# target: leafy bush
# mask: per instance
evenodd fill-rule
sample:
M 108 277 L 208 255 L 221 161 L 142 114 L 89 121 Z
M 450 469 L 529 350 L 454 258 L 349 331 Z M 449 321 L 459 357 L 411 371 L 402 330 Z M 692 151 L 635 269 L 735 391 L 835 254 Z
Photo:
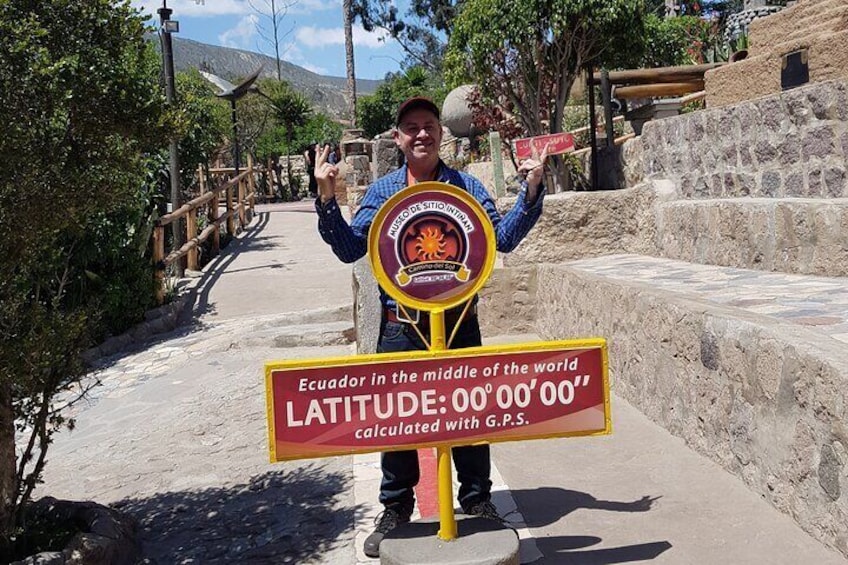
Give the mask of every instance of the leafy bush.
M 358 100 L 357 109 L 357 123 L 364 131 L 366 137 L 371 138 L 388 130 L 394 125 L 395 114 L 400 103 L 412 96 L 425 96 L 431 98 L 439 107 L 447 94 L 440 77 L 429 74 L 423 67 L 413 67 L 402 73 L 388 74 L 385 80 L 372 95 L 362 97 Z
M 98 336 L 125 326 L 129 316 L 138 316 L 150 298 L 143 256 L 152 209 L 147 156 L 158 152 L 172 133 L 166 129 L 159 83 L 159 60 L 146 38 L 146 23 L 128 3 L 108 0 L 6 0 L 0 3 L 0 60 L 0 122 L 5 126 L 0 141 L 0 162 L 4 163 L 4 174 L 0 179 L 0 386 L 0 552 L 4 555 L 21 523 L 22 511 L 40 478 L 53 432 L 69 422 L 51 403 L 55 395 L 79 386 L 87 370 L 80 355 Z M 24 447 L 20 454 L 15 449 L 15 430 L 22 434 Z

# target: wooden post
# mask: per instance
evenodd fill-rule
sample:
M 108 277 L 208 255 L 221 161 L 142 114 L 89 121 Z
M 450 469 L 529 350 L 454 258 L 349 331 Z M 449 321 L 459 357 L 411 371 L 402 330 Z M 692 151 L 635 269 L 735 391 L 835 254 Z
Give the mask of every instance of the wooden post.
M 212 249 L 214 255 L 217 255 L 220 251 L 220 225 L 217 221 L 219 216 L 219 192 L 216 190 L 213 198 L 210 203 L 210 208 L 208 214 L 209 219 L 213 224 L 215 229 L 214 229 Z
M 246 224 L 245 205 L 244 203 L 245 199 L 245 194 L 246 180 L 243 176 L 238 182 L 238 204 L 239 226 L 239 231 L 243 230 Z
M 494 175 L 495 195 L 498 198 L 504 196 L 505 192 L 505 185 L 503 171 L 503 162 L 501 138 L 498 132 L 490 132 L 489 137 L 489 143 Z
M 235 219 L 233 216 L 234 209 L 233 202 L 233 187 L 231 183 L 226 187 L 226 209 L 228 216 L 226 221 L 227 223 L 227 231 L 228 235 L 233 236 L 235 235 Z
M 254 210 L 255 196 L 256 188 L 255 184 L 254 169 L 254 164 L 252 154 L 248 153 L 248 164 L 249 176 L 248 174 L 249 202 L 250 218 L 252 218 Z
M 590 118 L 590 130 L 591 166 L 590 176 L 591 190 L 594 191 L 598 189 L 598 161 L 597 150 L 596 119 L 594 83 L 592 79 L 594 68 L 589 64 L 587 74 L 588 78 L 587 83 L 587 95 L 589 104 Z
M 273 160 L 269 157 L 267 160 L 266 169 L 266 177 L 267 181 L 266 186 L 266 198 L 265 203 L 270 202 L 274 194 L 274 182 L 271 164 Z
M 202 196 L 205 192 L 206 185 L 206 181 L 204 173 L 202 164 L 199 164 L 197 172 L 198 176 L 199 186 L 199 195 Z
M 186 241 L 189 242 L 197 237 L 197 216 L 196 209 L 192 208 L 188 213 L 187 222 L 187 237 Z M 198 270 L 198 247 L 194 246 L 188 251 L 187 260 L 187 268 L 196 271 Z
M 164 241 L 165 237 L 165 227 L 156 225 L 154 228 L 153 237 L 153 255 L 154 275 L 156 298 L 157 304 L 163 304 L 165 296 L 165 271 L 163 263 L 165 255 Z
M 601 92 L 603 105 L 606 141 L 606 147 L 608 150 L 614 147 L 614 138 L 613 113 L 611 103 L 611 87 L 609 79 L 609 72 L 605 67 L 601 71 Z

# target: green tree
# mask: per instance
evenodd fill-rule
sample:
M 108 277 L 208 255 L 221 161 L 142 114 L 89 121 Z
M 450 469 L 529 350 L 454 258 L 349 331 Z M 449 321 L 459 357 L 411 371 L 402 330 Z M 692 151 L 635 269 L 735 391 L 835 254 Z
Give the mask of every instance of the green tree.
M 381 29 L 398 42 L 406 55 L 405 67 L 421 66 L 432 72 L 439 73 L 448 39 L 452 30 L 452 22 L 461 10 L 465 0 L 412 0 L 406 13 L 402 15 L 398 11 L 396 2 L 392 0 L 353 0 L 353 15 L 360 20 L 365 30 L 370 31 Z
M 125 247 L 137 242 L 131 228 L 139 213 L 139 199 L 143 199 L 147 154 L 157 151 L 169 132 L 163 132 L 158 58 L 145 38 L 146 24 L 126 0 L 2 0 L 0 4 L 0 90 L 3 94 L 0 117 L 5 129 L 0 139 L 0 161 L 5 165 L 0 181 L 0 382 L 0 553 L 5 555 L 21 521 L 22 511 L 41 475 L 52 434 L 67 421 L 53 401 L 60 392 L 72 400 L 87 370 L 80 353 L 91 345 L 104 308 L 83 291 L 92 280 L 108 274 L 89 271 L 86 259 L 93 242 L 119 239 Z M 23 435 L 22 452 L 15 451 L 15 430 Z
M 588 65 L 600 66 L 621 57 L 621 52 L 639 44 L 643 29 L 644 5 L 642 0 L 467 0 L 455 22 L 445 61 L 450 86 L 471 82 L 477 84 L 485 107 L 500 107 L 511 120 L 517 121 L 523 131 L 531 136 L 562 131 L 564 113 L 570 90 L 579 72 Z M 562 159 L 553 159 L 554 181 L 557 190 L 561 190 L 566 181 L 566 169 Z
M 649 68 L 704 63 L 703 47 L 709 42 L 709 32 L 710 24 L 701 18 L 693 16 L 684 16 L 669 18 L 663 18 L 653 15 L 648 15 L 645 20 L 645 31 L 641 53 L 633 52 L 634 58 L 627 66 L 631 68 Z
M 338 143 L 341 139 L 344 126 L 323 113 L 318 113 L 310 116 L 306 123 L 296 128 L 292 144 L 292 150 L 298 153 L 302 153 L 310 143 L 315 142 L 321 144 L 330 142 L 334 142 Z
M 290 187 L 292 183 L 291 155 L 296 128 L 305 124 L 312 112 L 311 104 L 303 95 L 296 91 L 287 83 L 283 81 L 264 81 L 260 86 L 260 91 L 270 104 L 275 122 L 284 128 L 286 145 L 285 152 L 287 163 L 287 177 Z
M 372 95 L 361 97 L 359 105 L 358 123 L 365 133 L 366 137 L 373 137 L 388 130 L 394 125 L 395 113 L 399 104 L 406 99 L 412 96 L 427 96 L 434 100 L 439 106 L 447 94 L 439 77 L 419 66 L 410 68 L 403 72 L 394 74 L 389 74 Z
M 181 170 L 181 185 L 186 192 L 191 192 L 196 179 L 195 175 L 198 165 L 206 165 L 212 153 L 222 145 L 230 129 L 230 110 L 226 102 L 214 96 L 214 90 L 208 81 L 202 77 L 196 69 L 177 74 L 177 95 L 176 113 L 172 118 L 178 133 Z M 184 193 L 183 198 L 189 195 Z

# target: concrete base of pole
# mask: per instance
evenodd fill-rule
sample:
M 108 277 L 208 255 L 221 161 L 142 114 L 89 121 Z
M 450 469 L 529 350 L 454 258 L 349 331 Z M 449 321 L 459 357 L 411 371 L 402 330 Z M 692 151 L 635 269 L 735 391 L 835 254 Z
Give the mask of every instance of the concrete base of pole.
M 435 519 L 420 520 L 399 526 L 387 534 L 380 544 L 380 561 L 381 565 L 519 565 L 519 539 L 515 531 L 495 521 L 483 518 L 457 515 L 458 538 L 451 541 L 445 541 L 438 538 L 439 521 Z

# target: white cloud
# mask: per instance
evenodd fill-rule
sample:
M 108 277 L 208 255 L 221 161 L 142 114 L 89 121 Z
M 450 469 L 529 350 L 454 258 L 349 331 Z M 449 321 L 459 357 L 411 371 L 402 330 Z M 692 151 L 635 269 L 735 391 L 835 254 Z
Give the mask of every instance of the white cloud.
M 247 0 L 203 0 L 203 4 L 199 4 L 194 0 L 169 0 L 168 7 L 173 10 L 173 18 L 177 19 L 182 16 L 211 17 L 226 15 L 242 15 L 252 11 Z M 156 11 L 162 7 L 163 0 L 132 0 L 131 4 L 135 7 L 141 8 L 144 12 L 158 17 Z
M 315 12 L 334 10 L 341 10 L 342 5 L 341 0 L 297 0 L 295 4 L 288 9 L 288 14 L 295 15 L 311 14 Z M 339 17 L 341 20 L 341 12 Z
M 318 28 L 311 26 L 306 26 L 298 29 L 296 33 L 297 40 L 309 47 L 322 47 L 336 45 L 344 45 L 344 28 Z M 375 48 L 379 48 L 385 46 L 385 42 L 380 39 L 386 34 L 379 32 L 367 32 L 360 26 L 353 26 L 353 37 L 354 45 Z
M 258 19 L 256 15 L 252 14 L 242 18 L 236 26 L 224 32 L 217 37 L 223 46 L 243 49 L 252 47 L 253 40 L 257 35 L 257 31 L 256 26 Z

